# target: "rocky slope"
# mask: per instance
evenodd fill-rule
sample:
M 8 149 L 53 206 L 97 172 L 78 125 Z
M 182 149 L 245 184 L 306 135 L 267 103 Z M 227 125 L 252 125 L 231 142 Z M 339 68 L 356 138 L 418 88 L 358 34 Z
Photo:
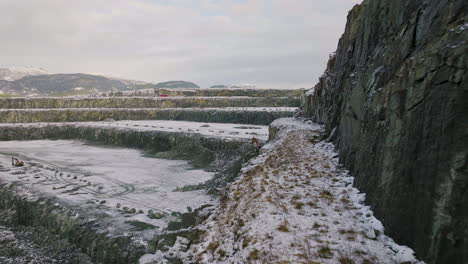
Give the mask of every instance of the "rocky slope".
M 35 228 L 16 225 L 17 215 L 17 211 L 11 209 L 7 210 L 0 209 L 0 214 L 2 217 L 0 220 L 0 263 L 7 264 L 34 263 L 58 263 L 81 264 L 92 264 L 88 257 L 77 248 L 66 241 L 49 235 L 43 228 Z
M 331 56 L 325 73 L 313 90 L 307 92 L 304 98 L 304 113 L 315 121 L 325 124 L 326 133 L 339 148 L 341 160 L 356 178 L 355 185 L 367 194 L 367 201 L 371 204 L 376 215 L 384 224 L 388 233 L 398 241 L 414 248 L 419 257 L 430 263 L 468 263 L 468 257 L 468 174 L 467 161 L 468 139 L 467 133 L 468 117 L 468 75 L 468 55 L 466 42 L 468 37 L 467 2 L 451 0 L 420 0 L 406 1 L 367 0 L 350 11 L 345 31 L 339 42 L 336 54 Z

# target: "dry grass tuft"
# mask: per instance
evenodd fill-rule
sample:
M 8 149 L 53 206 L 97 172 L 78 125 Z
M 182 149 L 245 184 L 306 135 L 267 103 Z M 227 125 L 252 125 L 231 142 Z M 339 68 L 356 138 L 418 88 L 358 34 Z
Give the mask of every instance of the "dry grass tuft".
M 329 200 L 334 200 L 334 196 L 333 195 L 330 191 L 326 190 L 322 190 L 324 191 L 321 191 L 320 196 L 321 198 Z
M 260 258 L 259 253 L 260 253 L 258 249 L 255 249 L 250 252 L 248 258 L 247 256 L 247 260 L 251 261 L 255 260 L 259 260 Z
M 277 227 L 277 230 L 283 232 L 289 232 L 288 226 L 288 222 L 285 220 L 282 224 Z
M 219 242 L 215 241 L 214 241 L 210 243 L 209 244 L 207 248 L 209 251 L 214 252 L 219 246 L 220 245 Z
M 295 202 L 293 203 L 295 207 L 295 209 L 300 210 L 303 208 L 304 204 L 305 203 L 299 202 Z
M 329 247 L 328 246 L 324 246 L 319 249 L 317 253 L 320 258 L 322 258 L 329 259 L 333 257 L 333 253 Z
M 242 242 L 242 247 L 245 248 L 250 244 L 251 240 L 251 238 L 249 237 L 245 237 Z
M 340 201 L 344 204 L 347 205 L 349 205 L 350 201 L 348 198 L 344 197 L 343 198 L 342 197 Z
M 339 263 L 342 264 L 355 264 L 355 261 L 348 257 L 343 256 L 339 258 Z

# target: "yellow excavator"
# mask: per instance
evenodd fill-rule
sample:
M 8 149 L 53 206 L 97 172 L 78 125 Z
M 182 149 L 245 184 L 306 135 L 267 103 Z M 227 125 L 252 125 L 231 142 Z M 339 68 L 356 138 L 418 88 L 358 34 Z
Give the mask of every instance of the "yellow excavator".
M 16 158 L 12 157 L 12 165 L 18 167 L 24 166 L 24 162 L 19 160 Z

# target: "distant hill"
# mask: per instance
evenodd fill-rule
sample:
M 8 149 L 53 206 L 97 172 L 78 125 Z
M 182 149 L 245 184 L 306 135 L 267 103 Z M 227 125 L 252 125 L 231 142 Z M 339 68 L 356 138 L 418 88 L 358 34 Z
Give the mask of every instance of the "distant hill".
M 200 87 L 192 82 L 180 81 L 172 81 L 153 84 L 134 80 L 130 80 L 112 76 L 107 76 L 99 74 L 85 74 L 81 73 L 65 74 L 49 74 L 46 70 L 35 67 L 7 67 L 5 68 L 0 68 L 0 95 L 5 96 L 67 96 L 78 95 L 101 94 L 132 90 L 160 88 L 186 88 L 191 89 Z
M 256 86 L 248 84 L 243 84 L 239 85 L 234 85 L 229 88 L 245 89 L 252 89 L 256 88 Z
M 77 73 L 78 74 L 55 74 L 28 76 L 12 81 L 0 80 L 0 93 L 6 94 L 25 95 L 49 95 L 54 96 L 77 95 L 122 91 L 123 90 L 135 89 L 136 85 L 126 82 L 101 76 Z
M 27 67 L 19 66 L 14 66 L 12 67 L 0 68 L 0 80 L 9 81 L 14 81 L 22 78 L 27 76 L 38 75 L 44 75 L 49 73 L 45 70 L 41 68 L 26 66 Z
M 107 78 L 109 79 L 121 81 L 123 83 L 130 86 L 142 86 L 149 85 L 150 83 L 142 81 L 136 80 L 127 79 L 116 76 L 105 74 L 93 73 L 89 73 L 89 74 L 98 76 L 102 76 Z
M 153 87 L 156 88 L 200 88 L 199 86 L 191 82 L 181 81 L 169 81 L 167 82 L 162 82 L 158 83 Z
M 224 85 L 214 85 L 209 88 L 215 88 L 224 89 L 228 88 L 228 86 Z

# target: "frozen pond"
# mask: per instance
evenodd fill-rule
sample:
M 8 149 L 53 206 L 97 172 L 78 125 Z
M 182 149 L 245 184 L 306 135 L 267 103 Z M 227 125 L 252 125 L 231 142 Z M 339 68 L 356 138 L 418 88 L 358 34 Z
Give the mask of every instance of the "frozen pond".
M 147 214 L 150 209 L 162 215 L 169 215 L 173 212 L 187 212 L 187 207 L 196 208 L 206 204 L 215 204 L 214 200 L 203 191 L 179 192 L 172 191 L 181 186 L 201 183 L 211 178 L 213 173 L 194 169 L 185 161 L 166 160 L 145 157 L 140 150 L 112 147 L 91 146 L 80 141 L 60 140 L 56 141 L 46 140 L 34 141 L 0 141 L 0 182 L 18 182 L 33 192 L 43 195 L 56 197 L 70 205 L 75 206 L 97 208 L 114 217 L 125 216 L 126 220 L 137 220 L 162 227 L 168 222 L 163 219 L 150 219 Z M 25 167 L 13 167 L 11 163 L 12 155 L 26 162 Z

